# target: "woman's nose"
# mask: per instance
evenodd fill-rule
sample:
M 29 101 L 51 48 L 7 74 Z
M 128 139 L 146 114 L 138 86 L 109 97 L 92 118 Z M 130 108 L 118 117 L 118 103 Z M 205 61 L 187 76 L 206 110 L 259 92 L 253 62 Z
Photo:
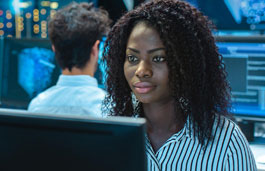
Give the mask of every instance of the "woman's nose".
M 137 77 L 142 78 L 148 78 L 152 77 L 153 74 L 151 65 L 147 62 L 143 61 L 142 60 L 139 64 L 135 74 L 136 74 Z

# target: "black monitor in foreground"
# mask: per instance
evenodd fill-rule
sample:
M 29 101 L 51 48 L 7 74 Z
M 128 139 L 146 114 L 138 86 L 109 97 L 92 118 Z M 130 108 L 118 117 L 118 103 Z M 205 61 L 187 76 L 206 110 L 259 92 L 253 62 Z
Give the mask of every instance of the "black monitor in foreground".
M 0 170 L 26 170 L 30 171 L 41 170 L 67 170 L 82 171 L 86 170 L 93 171 L 104 171 L 108 170 L 121 171 L 146 171 L 146 166 L 145 149 L 144 145 L 145 139 L 144 133 L 145 129 L 145 120 L 138 118 L 123 118 L 119 117 L 103 118 L 58 116 L 54 116 L 42 114 L 35 114 L 22 110 L 0 109 L 0 162 L 1 160 Z

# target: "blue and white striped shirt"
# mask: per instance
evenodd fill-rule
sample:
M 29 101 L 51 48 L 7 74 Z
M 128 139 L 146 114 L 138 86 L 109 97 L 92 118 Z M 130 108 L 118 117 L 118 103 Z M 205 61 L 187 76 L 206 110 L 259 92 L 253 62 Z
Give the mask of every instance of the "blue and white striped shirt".
M 175 134 L 167 140 L 165 144 L 155 153 L 154 152 L 149 140 L 147 137 L 146 146 L 147 161 L 148 171 L 210 171 L 253 171 L 257 170 L 255 160 L 247 140 L 243 134 L 238 126 L 232 121 L 226 118 L 223 118 L 221 123 L 218 127 L 217 122 L 215 122 L 213 132 L 213 140 L 207 142 L 207 143 L 204 147 L 199 143 L 198 138 L 193 136 L 188 132 L 190 131 L 187 122 L 181 131 Z

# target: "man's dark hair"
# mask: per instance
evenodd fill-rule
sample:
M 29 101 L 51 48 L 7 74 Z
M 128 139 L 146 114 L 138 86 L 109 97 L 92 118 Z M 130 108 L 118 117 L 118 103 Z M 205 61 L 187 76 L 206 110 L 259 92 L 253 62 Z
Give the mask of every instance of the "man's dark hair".
M 124 66 L 127 42 L 131 32 L 135 25 L 142 21 L 157 30 L 166 49 L 167 61 L 167 65 L 169 69 L 169 80 L 172 96 L 175 100 L 176 114 L 177 122 L 185 123 L 188 116 L 193 124 L 193 132 L 202 144 L 212 137 L 212 128 L 215 118 L 219 118 L 222 115 L 228 115 L 228 110 L 230 99 L 230 88 L 226 80 L 226 74 L 222 57 L 219 53 L 210 29 L 212 26 L 211 22 L 199 11 L 195 8 L 184 2 L 175 0 L 157 0 L 146 3 L 127 13 L 114 25 L 107 38 L 106 43 L 107 51 L 103 53 L 107 63 L 107 87 L 108 95 L 105 100 L 105 111 L 111 115 L 128 116 L 140 115 L 145 118 L 141 102 L 135 107 L 131 89 L 128 84 L 124 75 Z
M 80 3 L 72 2 L 72 3 L 61 9 L 57 11 L 55 15 L 50 18 L 48 26 L 49 36 L 50 39 L 55 48 L 55 53 L 56 59 L 62 69 L 68 68 L 71 72 L 72 67 L 76 67 L 82 69 L 90 59 L 90 55 L 91 49 L 96 41 L 96 40 L 100 40 L 102 36 L 108 32 L 109 28 L 110 22 L 107 11 L 100 9 L 95 8 L 92 3 Z

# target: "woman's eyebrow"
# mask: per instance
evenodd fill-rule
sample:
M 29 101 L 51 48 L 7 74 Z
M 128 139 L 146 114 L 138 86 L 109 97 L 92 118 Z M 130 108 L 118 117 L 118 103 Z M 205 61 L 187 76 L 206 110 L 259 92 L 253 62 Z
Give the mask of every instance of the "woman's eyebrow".
M 136 49 L 128 47 L 127 49 L 128 49 L 136 53 L 140 53 L 140 51 Z
M 162 48 L 158 48 L 152 49 L 147 51 L 148 54 L 152 53 L 156 51 L 163 50 L 165 50 L 165 48 L 161 47 Z M 140 51 L 136 49 L 128 47 L 127 49 L 128 49 L 136 53 L 140 53 Z
M 162 48 L 157 48 L 146 51 L 148 52 L 148 54 L 152 53 L 156 51 L 163 50 L 165 50 L 165 48 L 161 47 Z

